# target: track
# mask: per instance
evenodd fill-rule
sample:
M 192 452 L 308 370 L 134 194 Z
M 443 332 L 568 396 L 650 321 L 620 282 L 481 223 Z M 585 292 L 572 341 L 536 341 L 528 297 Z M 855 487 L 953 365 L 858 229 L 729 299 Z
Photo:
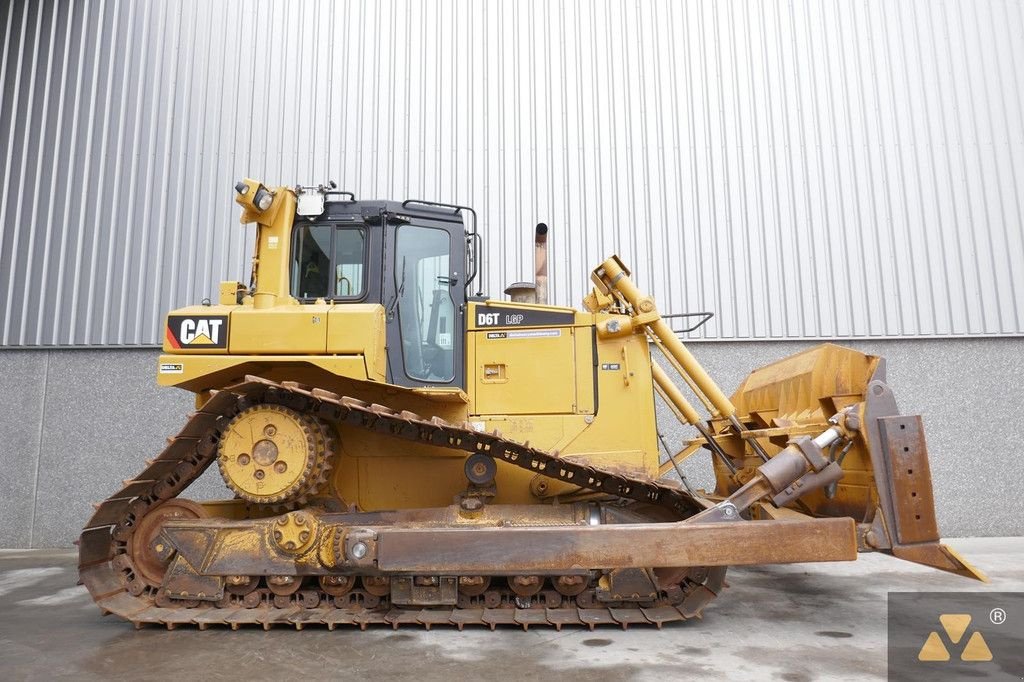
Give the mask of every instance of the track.
M 146 515 L 177 496 L 215 461 L 222 426 L 243 408 L 263 402 L 279 404 L 335 421 L 394 437 L 472 453 L 479 452 L 501 461 L 598 492 L 671 509 L 674 513 L 688 515 L 703 508 L 684 491 L 656 481 L 637 480 L 569 461 L 489 433 L 408 412 L 401 412 L 289 382 L 277 383 L 250 376 L 244 382 L 215 393 L 144 470 L 96 508 L 79 539 L 80 579 L 101 609 L 140 626 L 148 624 L 197 627 L 259 625 L 268 629 L 274 625 L 365 628 L 371 625 L 468 626 L 545 626 L 656 625 L 697 617 L 723 587 L 725 568 L 693 569 L 675 586 L 650 603 L 598 603 L 593 584 L 573 596 L 554 589 L 539 589 L 528 597 L 507 578 L 493 578 L 491 588 L 478 595 L 460 594 L 457 608 L 402 608 L 388 603 L 387 591 L 361 579 L 343 590 L 317 584 L 284 587 L 268 584 L 258 576 L 251 577 L 251 587 L 230 590 L 218 603 L 169 599 L 136 565 L 131 552 L 133 535 Z

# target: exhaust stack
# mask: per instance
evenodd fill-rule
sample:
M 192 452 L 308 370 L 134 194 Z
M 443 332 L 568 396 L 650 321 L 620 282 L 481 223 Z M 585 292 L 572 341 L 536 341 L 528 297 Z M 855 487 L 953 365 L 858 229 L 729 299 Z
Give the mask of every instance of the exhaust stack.
M 538 223 L 535 229 L 534 251 L 535 263 L 535 282 L 516 282 L 508 286 L 505 290 L 513 302 L 524 303 L 548 304 L 548 235 L 549 229 L 546 223 Z
M 548 226 L 544 223 L 538 223 L 535 230 L 535 267 L 536 303 L 543 304 L 548 304 L 548 244 L 547 240 Z

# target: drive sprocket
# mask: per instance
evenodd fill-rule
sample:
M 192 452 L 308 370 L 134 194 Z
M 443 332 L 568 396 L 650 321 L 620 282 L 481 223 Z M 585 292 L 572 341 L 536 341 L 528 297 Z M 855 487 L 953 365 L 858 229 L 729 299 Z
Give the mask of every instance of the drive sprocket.
M 327 486 L 327 473 L 332 466 L 333 444 L 330 428 L 311 415 L 303 414 L 285 406 L 272 404 L 258 404 L 242 410 L 226 425 L 218 447 L 218 465 L 225 483 L 239 497 L 251 503 L 278 507 L 306 503 L 309 498 Z

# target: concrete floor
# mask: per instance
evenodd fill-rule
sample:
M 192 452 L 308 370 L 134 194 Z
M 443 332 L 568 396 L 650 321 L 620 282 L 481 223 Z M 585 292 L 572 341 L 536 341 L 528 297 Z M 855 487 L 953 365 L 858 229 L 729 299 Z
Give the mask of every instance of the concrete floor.
M 778 679 L 793 682 L 822 679 L 884 679 L 886 675 L 886 592 L 891 591 L 1024 591 L 1024 538 L 973 538 L 949 542 L 992 578 L 988 586 L 875 554 L 851 563 L 740 568 L 729 571 L 730 588 L 707 610 L 704 619 L 657 629 L 543 629 L 497 631 L 441 629 L 306 630 L 188 630 L 134 629 L 128 624 L 99 614 L 83 588 L 76 587 L 75 556 L 68 551 L 0 551 L 0 675 L 5 680 L 72 678 L 79 680 L 102 679 L 336 679 L 367 675 L 376 680 L 415 679 L 419 682 L 482 679 L 540 680 L 568 674 L 574 679 L 628 680 L 711 679 Z

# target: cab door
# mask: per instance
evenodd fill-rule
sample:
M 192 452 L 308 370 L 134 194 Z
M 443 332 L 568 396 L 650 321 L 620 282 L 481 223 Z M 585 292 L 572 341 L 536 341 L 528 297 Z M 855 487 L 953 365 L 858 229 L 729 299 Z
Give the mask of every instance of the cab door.
M 416 387 L 465 387 L 464 367 L 465 311 L 465 285 L 462 265 L 465 261 L 463 224 L 402 215 L 400 223 L 385 216 L 386 249 L 383 287 L 387 332 L 388 382 L 398 385 Z

